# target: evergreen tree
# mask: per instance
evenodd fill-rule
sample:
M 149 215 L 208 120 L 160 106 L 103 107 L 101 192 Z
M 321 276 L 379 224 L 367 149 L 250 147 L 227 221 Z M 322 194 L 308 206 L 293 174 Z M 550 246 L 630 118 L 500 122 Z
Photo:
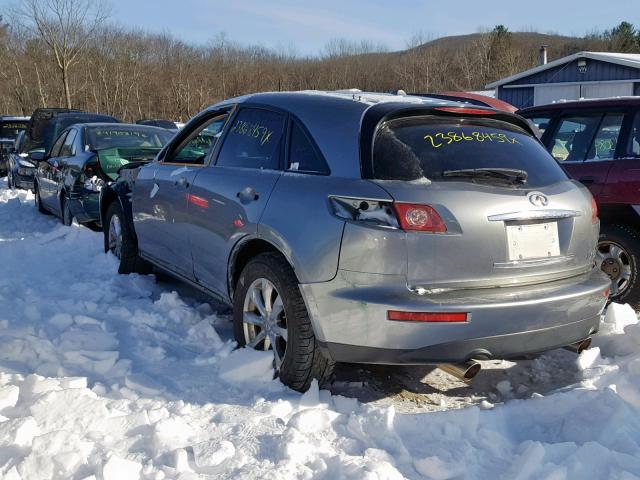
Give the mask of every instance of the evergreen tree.
M 612 51 L 624 53 L 634 53 L 640 51 L 640 34 L 631 23 L 624 21 L 612 29 L 605 32 L 605 38 L 608 42 L 609 48 Z

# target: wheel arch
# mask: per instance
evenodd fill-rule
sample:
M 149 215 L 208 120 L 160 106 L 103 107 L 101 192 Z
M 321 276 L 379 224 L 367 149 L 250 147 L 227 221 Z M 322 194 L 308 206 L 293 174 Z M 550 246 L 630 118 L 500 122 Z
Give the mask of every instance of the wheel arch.
M 230 299 L 233 300 L 235 287 L 242 271 L 250 260 L 263 253 L 271 252 L 279 255 L 289 264 L 297 279 L 296 270 L 294 264 L 280 248 L 270 241 L 261 237 L 245 237 L 235 245 L 230 255 L 228 264 L 227 275 L 228 294 Z
M 110 205 L 115 201 L 119 203 L 121 208 L 122 208 L 124 220 L 126 221 L 135 240 L 137 243 L 137 236 L 134 228 L 132 210 L 130 201 L 126 196 L 126 192 L 122 192 L 110 187 L 105 187 L 100 194 L 99 207 L 100 220 L 103 227 L 107 225 L 106 216 Z

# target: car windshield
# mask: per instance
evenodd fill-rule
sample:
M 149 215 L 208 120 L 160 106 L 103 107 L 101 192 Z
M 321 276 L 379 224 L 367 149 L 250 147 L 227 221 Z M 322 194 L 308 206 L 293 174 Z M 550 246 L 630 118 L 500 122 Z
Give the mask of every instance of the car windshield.
M 28 122 L 24 121 L 4 121 L 0 123 L 0 138 L 9 139 L 15 139 L 21 131 L 26 130 Z
M 567 179 L 566 175 L 540 143 L 526 132 L 511 124 L 491 119 L 420 116 L 393 120 L 380 125 L 376 135 L 373 155 L 374 177 L 378 179 L 415 181 L 426 178 L 432 181 L 507 182 L 528 187 L 539 187 Z
M 171 132 L 162 129 L 140 126 L 120 126 L 115 124 L 112 126 L 92 127 L 87 130 L 87 144 L 91 150 L 97 151 L 112 148 L 160 148 L 164 146 L 172 136 Z

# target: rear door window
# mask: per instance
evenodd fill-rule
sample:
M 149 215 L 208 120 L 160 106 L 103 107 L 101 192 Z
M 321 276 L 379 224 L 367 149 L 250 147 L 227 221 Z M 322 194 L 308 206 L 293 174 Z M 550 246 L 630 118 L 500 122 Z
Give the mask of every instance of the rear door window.
M 54 144 L 52 148 L 49 156 L 52 157 L 56 157 L 60 156 L 60 153 L 68 132 L 64 132 L 57 140 Z
M 378 179 L 415 181 L 425 178 L 434 181 L 492 181 L 496 178 L 465 180 L 462 175 L 454 175 L 454 171 L 478 169 L 503 169 L 525 171 L 528 176 L 523 186 L 538 187 L 564 180 L 567 176 L 538 141 L 528 133 L 511 124 L 491 119 L 461 118 L 441 118 L 432 116 L 412 117 L 389 121 L 379 127 L 376 135 L 373 152 L 374 177 Z
M 69 132 L 61 148 L 59 156 L 64 157 L 69 157 L 75 155 L 74 142 L 77 134 L 77 130 L 73 129 L 69 131 Z
M 280 168 L 281 147 L 286 117 L 282 114 L 268 110 L 253 108 L 244 108 L 235 117 L 222 146 L 217 162 L 218 166 L 276 170 Z
M 563 116 L 560 121 L 557 129 L 551 141 L 551 152 L 554 158 L 559 162 L 570 161 L 584 161 L 590 148 L 593 139 L 600 123 L 602 116 L 600 113 L 591 115 Z

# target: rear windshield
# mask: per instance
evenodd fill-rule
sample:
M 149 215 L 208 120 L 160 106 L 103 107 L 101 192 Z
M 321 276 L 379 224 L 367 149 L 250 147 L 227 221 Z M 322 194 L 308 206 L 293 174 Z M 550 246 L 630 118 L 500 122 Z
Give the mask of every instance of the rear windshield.
M 132 126 L 126 127 L 115 124 L 112 126 L 94 127 L 87 129 L 87 143 L 90 149 L 95 151 L 117 147 L 138 148 L 160 148 L 166 144 L 172 136 L 172 133 L 163 129 L 140 126 L 134 127 Z
M 137 124 L 158 127 L 163 128 L 171 130 L 176 130 L 178 129 L 176 125 L 173 121 L 161 119 L 155 119 L 151 120 L 140 120 L 136 121 Z
M 91 123 L 95 122 L 106 123 L 120 123 L 117 119 L 109 116 L 103 115 L 86 114 L 72 115 L 63 114 L 48 121 L 44 128 L 42 144 L 47 151 L 52 147 L 53 143 L 58 137 L 63 130 L 72 125 L 78 123 Z
M 467 178 L 446 174 L 458 170 L 490 168 L 524 170 L 528 175 L 524 187 L 538 187 L 564 180 L 567 176 L 540 143 L 524 131 L 511 124 L 491 119 L 461 118 L 448 118 L 427 116 L 398 119 L 386 122 L 379 128 L 375 139 L 373 157 L 374 177 L 378 179 L 411 181 L 425 178 L 434 181 L 459 181 L 492 182 L 491 177 Z
M 0 138 L 4 138 L 15 139 L 21 131 L 25 130 L 28 122 L 24 121 L 6 121 L 0 123 Z

